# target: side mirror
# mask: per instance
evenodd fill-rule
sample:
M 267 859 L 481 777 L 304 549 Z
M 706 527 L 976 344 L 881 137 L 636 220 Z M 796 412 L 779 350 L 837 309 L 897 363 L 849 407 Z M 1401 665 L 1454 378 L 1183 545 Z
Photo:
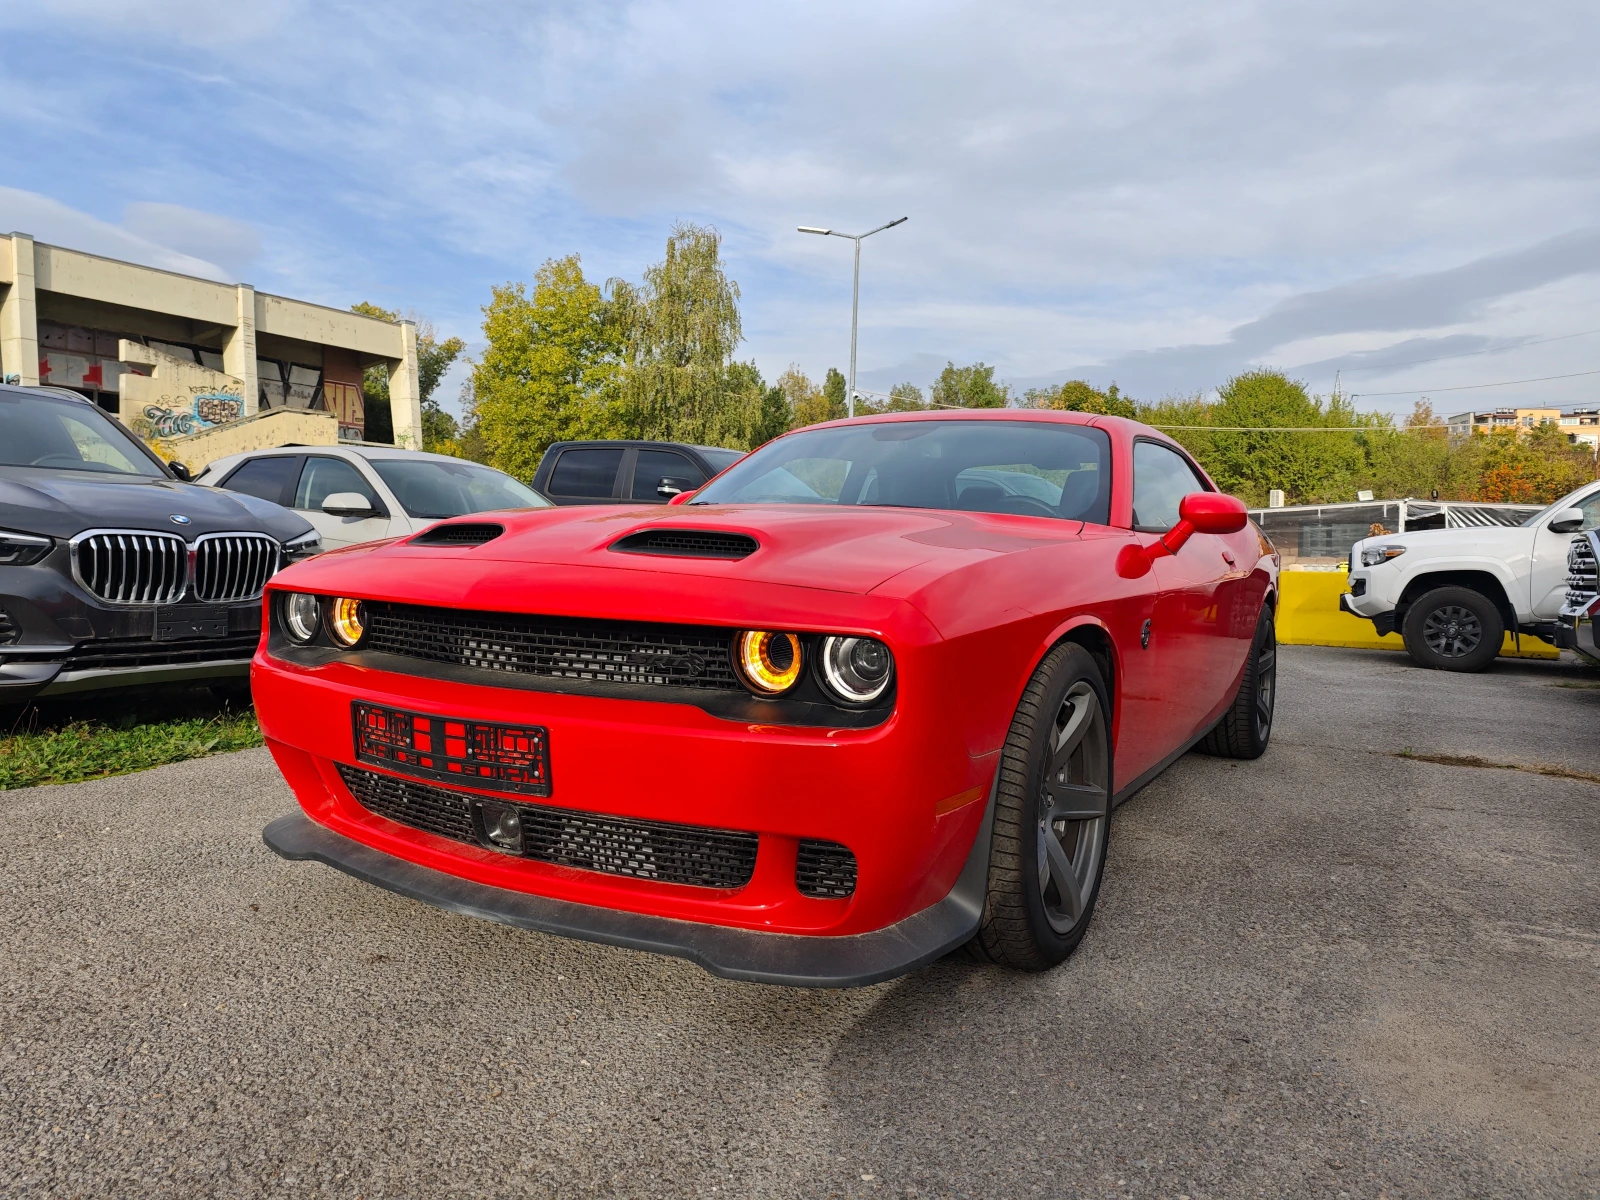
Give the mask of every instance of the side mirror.
M 370 501 L 359 493 L 348 492 L 328 494 L 321 507 L 321 511 L 334 516 L 347 517 L 370 516 L 373 510 Z
M 1548 525 L 1551 532 L 1558 533 L 1571 533 L 1579 531 L 1585 520 L 1585 511 L 1580 508 L 1574 507 L 1560 510 L 1554 514 Z
M 1149 548 L 1153 557 L 1176 555 L 1195 532 L 1222 535 L 1238 532 L 1244 528 L 1248 518 L 1248 512 L 1243 502 L 1231 496 L 1212 492 L 1186 494 L 1180 502 L 1178 522 L 1156 543 Z
M 181 461 L 174 460 L 168 464 L 170 472 L 179 480 L 186 482 L 191 481 L 193 477 L 191 472 L 187 466 Z
M 655 490 L 658 495 L 664 498 L 674 497 L 690 489 L 687 480 L 663 476 Z

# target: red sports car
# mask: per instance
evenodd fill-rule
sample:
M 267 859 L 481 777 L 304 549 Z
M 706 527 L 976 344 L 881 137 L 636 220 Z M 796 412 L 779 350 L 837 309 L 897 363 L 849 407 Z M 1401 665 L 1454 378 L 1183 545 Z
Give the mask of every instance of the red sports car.
M 415 899 L 516 926 L 684 956 L 726 977 L 796 985 L 849 986 L 892 978 L 963 945 L 997 963 L 1035 971 L 1061 962 L 1083 937 L 1102 878 L 1111 810 L 1192 746 L 1240 759 L 1260 756 L 1272 729 L 1277 559 L 1271 546 L 1174 441 L 1133 421 L 1074 413 L 992 410 L 874 416 L 802 429 L 767 444 L 673 507 L 551 508 L 450 519 L 412 537 L 320 555 L 274 577 L 252 679 L 263 732 L 303 809 L 268 826 L 266 842 L 288 859 L 315 859 Z

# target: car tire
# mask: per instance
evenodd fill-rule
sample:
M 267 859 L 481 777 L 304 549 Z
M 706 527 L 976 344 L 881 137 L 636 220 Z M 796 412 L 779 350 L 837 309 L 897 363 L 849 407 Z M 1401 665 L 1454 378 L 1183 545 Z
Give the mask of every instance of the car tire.
M 1041 971 L 1056 966 L 1070 955 L 1086 933 L 1103 875 L 1113 795 L 1109 705 L 1101 673 L 1087 650 L 1074 643 L 1064 643 L 1048 653 L 1027 684 L 1002 749 L 996 791 L 987 892 L 978 930 L 969 949 L 976 957 L 1018 970 Z
M 1466 587 L 1448 586 L 1429 591 L 1410 605 L 1402 624 L 1402 635 L 1406 649 L 1414 661 L 1426 668 L 1479 673 L 1488 668 L 1500 651 L 1505 633 L 1504 620 L 1496 605 L 1480 592 Z
M 1238 690 L 1232 702 L 1215 725 L 1195 747 L 1199 752 L 1214 756 L 1241 759 L 1256 759 L 1265 752 L 1271 735 L 1276 694 L 1275 681 L 1276 646 L 1274 612 L 1270 605 L 1263 605 Z

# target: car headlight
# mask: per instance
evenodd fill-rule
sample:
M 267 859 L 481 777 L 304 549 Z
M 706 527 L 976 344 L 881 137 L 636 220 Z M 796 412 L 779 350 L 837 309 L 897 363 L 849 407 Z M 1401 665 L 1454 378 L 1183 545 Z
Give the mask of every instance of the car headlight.
M 870 704 L 883 695 L 892 681 L 894 669 L 893 657 L 888 647 L 877 639 L 849 636 L 831 636 L 824 639 L 821 651 L 821 668 L 825 684 L 837 699 L 852 705 Z
M 313 529 L 284 543 L 284 549 L 287 556 L 291 558 L 298 558 L 319 552 L 321 548 L 320 534 L 317 530 Z
M 337 598 L 332 601 L 329 611 L 328 627 L 335 641 L 346 648 L 355 646 L 364 635 L 364 615 L 362 601 L 350 598 Z
M 795 634 L 765 631 L 744 631 L 737 636 L 734 656 L 736 665 L 747 686 L 762 696 L 776 696 L 790 690 L 801 678 L 803 663 L 802 647 L 799 639 Z
M 1385 546 L 1370 547 L 1363 549 L 1361 553 L 1361 565 L 1365 567 L 1374 567 L 1401 555 L 1405 552 L 1405 547 L 1389 545 Z
M 321 602 L 317 596 L 304 593 L 287 593 L 282 603 L 282 615 L 286 632 L 293 641 L 302 644 L 311 643 L 316 637 L 321 623 Z
M 24 533 L 0 530 L 0 565 L 9 566 L 30 565 L 39 561 L 47 555 L 54 544 L 52 538 Z

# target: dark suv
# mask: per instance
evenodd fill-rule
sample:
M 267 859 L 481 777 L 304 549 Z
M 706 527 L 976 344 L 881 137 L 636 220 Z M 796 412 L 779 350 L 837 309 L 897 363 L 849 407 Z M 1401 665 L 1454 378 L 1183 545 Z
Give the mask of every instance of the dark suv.
M 693 491 L 743 457 L 742 451 L 668 442 L 618 440 L 557 442 L 548 447 L 535 473 L 532 486 L 556 505 L 666 503 L 681 492 Z
M 132 684 L 189 680 L 244 682 L 259 634 L 262 591 L 268 578 L 289 560 L 318 550 L 317 534 L 308 522 L 270 501 L 185 483 L 138 439 L 94 404 L 66 391 L 0 385 L 0 705 L 16 704 L 38 696 Z

